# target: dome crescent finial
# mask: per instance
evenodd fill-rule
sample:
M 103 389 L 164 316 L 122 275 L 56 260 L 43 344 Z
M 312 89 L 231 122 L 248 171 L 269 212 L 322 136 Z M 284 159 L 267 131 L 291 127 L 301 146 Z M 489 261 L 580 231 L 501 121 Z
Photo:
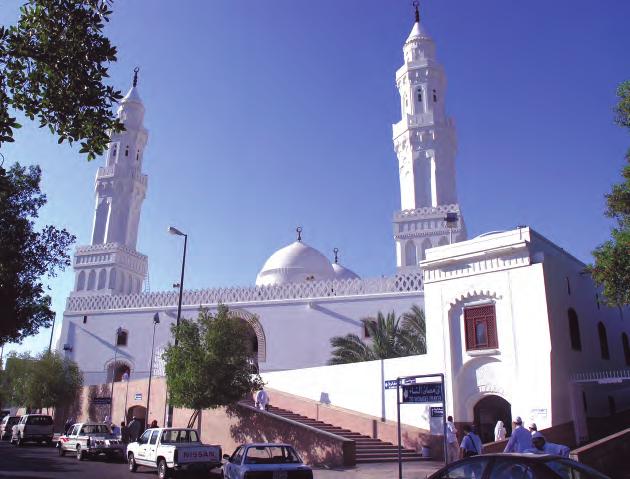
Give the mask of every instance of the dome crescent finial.
M 415 22 L 418 23 L 420 22 L 419 6 L 419 2 L 418 0 L 414 0 L 412 3 L 412 4 L 415 8 Z
M 334 249 L 333 247 L 334 257 L 334 263 L 337 264 L 338 262 L 338 254 L 339 250 L 336 246 Z
M 297 241 L 301 242 L 302 238 L 301 237 L 302 230 L 303 230 L 301 226 L 299 226 L 296 228 L 297 236 Z
M 137 86 L 137 82 L 138 78 L 139 67 L 135 67 L 133 71 L 134 71 L 133 83 L 133 87 L 135 87 Z

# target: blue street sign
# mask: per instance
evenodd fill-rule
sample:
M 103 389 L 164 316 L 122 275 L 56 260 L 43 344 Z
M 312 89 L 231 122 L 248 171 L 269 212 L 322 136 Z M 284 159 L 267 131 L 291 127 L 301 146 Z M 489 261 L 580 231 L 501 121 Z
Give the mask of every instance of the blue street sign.
M 142 393 L 135 393 L 134 400 L 138 401 L 141 400 L 142 400 Z
M 422 383 L 418 384 L 402 385 L 403 392 L 402 397 L 402 403 L 436 403 L 443 402 L 442 385 L 441 383 Z
M 384 388 L 387 389 L 396 389 L 397 387 L 397 380 L 385 380 L 384 383 Z
M 430 417 L 433 418 L 442 418 L 444 415 L 444 411 L 443 407 L 430 407 Z

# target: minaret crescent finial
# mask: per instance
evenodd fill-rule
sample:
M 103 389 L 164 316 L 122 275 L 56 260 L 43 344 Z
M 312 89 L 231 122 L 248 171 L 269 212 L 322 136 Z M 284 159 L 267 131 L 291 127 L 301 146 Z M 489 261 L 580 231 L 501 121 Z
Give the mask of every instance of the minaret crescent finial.
M 137 82 L 138 78 L 139 67 L 135 67 L 133 71 L 134 71 L 133 83 L 133 87 L 135 87 L 137 86 Z
M 419 6 L 419 2 L 418 0 L 414 0 L 412 3 L 412 4 L 415 8 L 415 22 L 418 23 L 420 22 Z
M 302 240 L 301 235 L 302 231 L 302 227 L 300 226 L 299 225 L 296 229 L 297 235 L 297 241 L 301 242 Z
M 333 247 L 334 257 L 334 263 L 337 264 L 338 262 L 338 254 L 339 250 L 336 246 L 334 249 Z

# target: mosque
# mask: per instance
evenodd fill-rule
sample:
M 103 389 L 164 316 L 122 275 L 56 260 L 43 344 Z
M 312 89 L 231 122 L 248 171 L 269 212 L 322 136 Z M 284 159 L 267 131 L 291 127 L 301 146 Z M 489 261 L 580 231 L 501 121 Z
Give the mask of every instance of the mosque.
M 527 226 L 468 239 L 463 215 L 457 196 L 455 163 L 457 148 L 455 124 L 446 111 L 446 74 L 437 59 L 435 44 L 416 15 L 415 22 L 403 45 L 403 64 L 394 74 L 400 97 L 401 120 L 392 126 L 394 150 L 398 160 L 401 208 L 392 219 L 397 273 L 389 277 L 361 278 L 335 257 L 333 261 L 308 243 L 299 228 L 294 242 L 275 251 L 263 265 L 252 286 L 182 291 L 182 317 L 195 317 L 200 306 L 215 309 L 220 302 L 229 306 L 230 314 L 250 324 L 252 357 L 267 384 L 273 389 L 327 403 L 385 420 L 396 419 L 396 400 L 382 381 L 406 375 L 444 373 L 447 410 L 461 422 L 475 421 L 485 427 L 501 416 L 507 424 L 516 414 L 536 421 L 541 428 L 573 422 L 577 438 L 586 437 L 586 416 L 604 416 L 630 407 L 630 346 L 628 342 L 630 310 L 605 306 L 583 263 Z M 177 317 L 179 291 L 143 293 L 143 282 L 148 272 L 148 257 L 136 250 L 141 209 L 149 179 L 143 171 L 144 151 L 148 138 L 136 73 L 131 89 L 122 100 L 117 113 L 126 131 L 112 134 L 104 165 L 97 169 L 95 184 L 95 206 L 91 244 L 77 247 L 74 258 L 75 286 L 68 298 L 58 348 L 79 364 L 88 386 L 148 376 L 152 349 L 150 338 L 156 316 L 162 321 L 155 334 L 155 375 L 164 375 L 159 356 L 170 338 L 168 324 Z M 427 354 L 390 360 L 327 367 L 331 354 L 330 337 L 352 333 L 369 341 L 360 319 L 376 315 L 377 311 L 404 313 L 416 304 L 425 310 L 427 325 Z M 403 411 L 402 422 L 428 431 L 432 427 L 428 408 L 421 413 Z

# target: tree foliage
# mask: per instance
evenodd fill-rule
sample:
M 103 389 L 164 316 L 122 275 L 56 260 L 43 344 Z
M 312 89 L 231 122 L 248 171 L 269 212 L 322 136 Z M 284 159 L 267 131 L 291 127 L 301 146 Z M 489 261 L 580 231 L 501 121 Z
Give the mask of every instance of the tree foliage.
M 172 334 L 178 338 L 178 345 L 169 344 L 164 352 L 165 368 L 170 401 L 175 406 L 198 410 L 232 405 L 261 387 L 263 383 L 259 375 L 254 371 L 248 347 L 249 333 L 245 322 L 237 318 L 230 317 L 228 307 L 220 304 L 215 315 L 204 309 L 200 310 L 197 320 L 181 320 L 179 328 L 172 326 Z
M 45 226 L 39 231 L 35 230 L 34 219 L 38 217 L 39 210 L 46 202 L 46 197 L 40 190 L 41 169 L 36 166 L 24 167 L 16 163 L 7 171 L 0 167 L 0 319 L 0 343 L 19 342 L 28 336 L 35 334 L 42 327 L 50 327 L 55 314 L 51 309 L 51 298 L 45 291 L 42 278 L 55 276 L 58 271 L 70 265 L 68 249 L 75 239 L 73 235 L 52 226 Z
M 2 387 L 6 393 L 5 402 L 9 405 L 30 408 L 60 407 L 72 403 L 82 386 L 82 375 L 76 363 L 57 352 L 45 352 L 34 358 L 27 354 L 9 356 L 7 360 L 5 373 L 2 378 Z
M 611 192 L 606 195 L 607 208 L 606 215 L 615 221 L 615 225 L 612 229 L 610 239 L 596 249 L 593 253 L 595 264 L 590 269 L 594 280 L 602 286 L 606 302 L 612 306 L 618 306 L 630 304 L 630 149 L 626 155 L 626 164 L 622 171 L 622 182 L 612 186 Z M 620 126 L 630 129 L 630 81 L 626 81 L 619 86 L 617 93 L 619 100 L 615 108 L 615 122 Z
M 21 14 L 17 25 L 0 28 L 0 144 L 14 141 L 13 131 L 20 126 L 12 112 L 20 111 L 29 119 L 38 121 L 40 127 L 48 127 L 50 132 L 58 135 L 58 142 L 80 142 L 80 153 L 87 153 L 88 161 L 103 153 L 109 141 L 108 130 L 121 131 L 122 125 L 112 112 L 112 105 L 122 97 L 119 91 L 103 83 L 108 76 L 107 64 L 116 61 L 116 49 L 102 33 L 111 13 L 109 0 L 27 0 L 21 8 Z
M 424 312 L 420 307 L 414 305 L 411 310 L 398 319 L 393 311 L 385 316 L 382 312 L 378 312 L 375 318 L 365 318 L 361 320 L 369 338 L 366 342 L 355 334 L 334 337 L 330 340 L 333 351 L 329 364 L 339 364 L 392 358 L 426 353 L 426 325 Z

